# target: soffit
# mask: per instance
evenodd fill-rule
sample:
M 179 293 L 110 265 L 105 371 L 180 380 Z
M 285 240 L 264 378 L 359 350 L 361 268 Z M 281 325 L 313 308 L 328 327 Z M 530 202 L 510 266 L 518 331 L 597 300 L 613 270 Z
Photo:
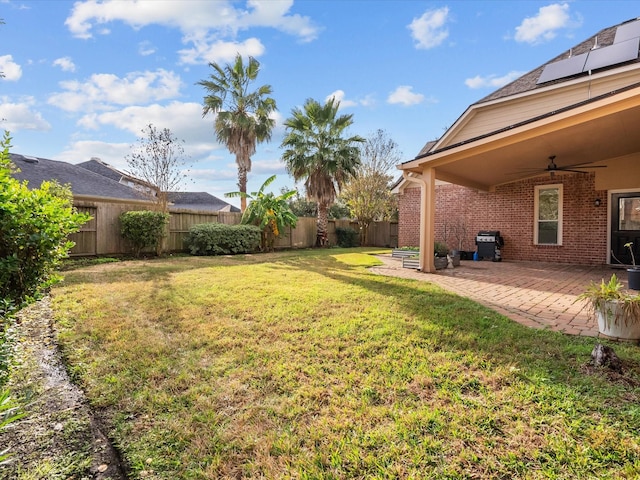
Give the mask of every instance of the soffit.
M 555 154 L 557 166 L 588 162 L 594 163 L 640 151 L 640 136 L 636 133 L 640 120 L 640 87 L 635 87 L 542 118 L 446 149 L 434 152 L 424 157 L 402 164 L 401 169 L 421 173 L 425 167 L 434 167 L 437 179 L 488 191 L 497 185 L 516 181 L 533 176 L 530 168 L 544 169 L 548 163 L 548 157 Z

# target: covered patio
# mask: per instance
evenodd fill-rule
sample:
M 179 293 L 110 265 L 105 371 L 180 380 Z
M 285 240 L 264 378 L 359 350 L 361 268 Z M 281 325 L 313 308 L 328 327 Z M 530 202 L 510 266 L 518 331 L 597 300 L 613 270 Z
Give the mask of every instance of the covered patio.
M 512 259 L 563 263 L 602 264 L 616 263 L 612 256 L 629 265 L 624 245 L 632 242 L 636 250 L 640 244 L 640 136 L 636 134 L 640 110 L 640 19 L 635 18 L 604 29 L 471 105 L 440 138 L 428 142 L 416 157 L 399 165 L 404 179 L 395 187 L 407 215 L 400 215 L 400 233 L 408 231 L 411 242 L 399 246 L 416 246 L 415 226 L 419 217 L 419 251 L 430 254 L 420 256 L 420 271 L 434 272 L 433 255 L 435 241 L 448 242 L 442 224 L 464 218 L 471 231 L 492 230 L 501 232 Z M 454 188 L 442 189 L 442 183 Z
M 584 302 L 576 302 L 577 297 L 591 281 L 599 282 L 603 279 L 608 280 L 614 272 L 626 286 L 627 282 L 627 273 L 625 269 L 615 269 L 608 266 L 591 266 L 550 263 L 505 261 L 501 262 L 481 261 L 463 261 L 460 266 L 452 269 L 439 270 L 435 273 L 426 273 L 402 267 L 402 260 L 388 255 L 379 255 L 383 265 L 370 269 L 378 274 L 431 282 L 440 286 L 446 290 L 471 299 L 494 310 L 523 325 L 535 328 L 546 328 L 568 334 L 594 337 L 598 336 L 597 320 L 590 317 Z

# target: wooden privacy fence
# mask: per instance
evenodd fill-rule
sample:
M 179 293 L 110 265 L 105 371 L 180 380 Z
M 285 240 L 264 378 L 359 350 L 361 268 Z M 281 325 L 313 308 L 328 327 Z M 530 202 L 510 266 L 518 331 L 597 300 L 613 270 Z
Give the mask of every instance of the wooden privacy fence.
M 104 202 L 75 200 L 77 210 L 91 215 L 92 219 L 84 225 L 79 232 L 70 236 L 70 240 L 76 243 L 70 253 L 73 256 L 106 255 L 117 255 L 128 254 L 132 251 L 121 236 L 119 216 L 126 211 L 149 209 L 146 202 L 120 202 L 116 201 Z M 185 252 L 184 239 L 193 225 L 207 223 L 240 224 L 242 214 L 234 212 L 198 212 L 183 210 L 170 210 L 169 234 L 165 241 L 165 250 L 171 252 Z M 315 246 L 317 229 L 315 218 L 299 217 L 296 228 L 288 228 L 284 235 L 276 240 L 274 247 L 278 249 L 291 248 L 306 248 Z M 397 222 L 377 222 L 369 227 L 368 246 L 397 247 Z M 348 220 L 330 220 L 328 236 L 330 246 L 337 244 L 336 227 L 350 227 L 358 230 L 358 223 Z

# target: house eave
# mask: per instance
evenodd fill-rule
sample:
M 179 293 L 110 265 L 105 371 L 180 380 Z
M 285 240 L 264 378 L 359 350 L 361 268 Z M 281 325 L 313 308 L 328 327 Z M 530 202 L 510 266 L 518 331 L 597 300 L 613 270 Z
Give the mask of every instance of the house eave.
M 494 108 L 498 105 L 506 105 L 541 95 L 547 94 L 581 85 L 586 85 L 604 78 L 617 76 L 640 70 L 640 63 L 632 63 L 632 64 L 621 66 L 613 70 L 605 70 L 583 75 L 579 77 L 525 91 L 500 98 L 483 101 L 478 102 L 469 106 L 463 113 L 435 144 L 428 152 L 417 155 L 414 159 L 418 159 L 440 150 L 458 145 L 460 142 L 452 145 L 448 145 L 449 140 L 457 135 L 474 116 L 477 112 L 489 108 Z M 536 117 L 521 123 L 532 121 L 541 117 Z M 604 96 L 621 91 L 621 89 L 614 92 L 610 92 Z M 467 140 L 467 142 L 475 140 L 475 138 Z M 490 135 L 495 132 L 491 132 L 486 135 Z M 572 108 L 572 105 L 565 108 Z M 504 128 L 513 128 L 511 126 Z

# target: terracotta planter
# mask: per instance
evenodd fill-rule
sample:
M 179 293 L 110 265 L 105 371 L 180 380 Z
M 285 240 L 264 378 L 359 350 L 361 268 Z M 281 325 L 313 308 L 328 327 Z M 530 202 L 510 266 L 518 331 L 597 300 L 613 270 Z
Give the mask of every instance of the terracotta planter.
M 604 311 L 598 310 L 597 314 L 599 331 L 601 335 L 611 339 L 631 341 L 636 341 L 640 340 L 640 318 L 627 318 L 619 311 L 620 305 L 615 301 L 610 302 L 606 302 Z

